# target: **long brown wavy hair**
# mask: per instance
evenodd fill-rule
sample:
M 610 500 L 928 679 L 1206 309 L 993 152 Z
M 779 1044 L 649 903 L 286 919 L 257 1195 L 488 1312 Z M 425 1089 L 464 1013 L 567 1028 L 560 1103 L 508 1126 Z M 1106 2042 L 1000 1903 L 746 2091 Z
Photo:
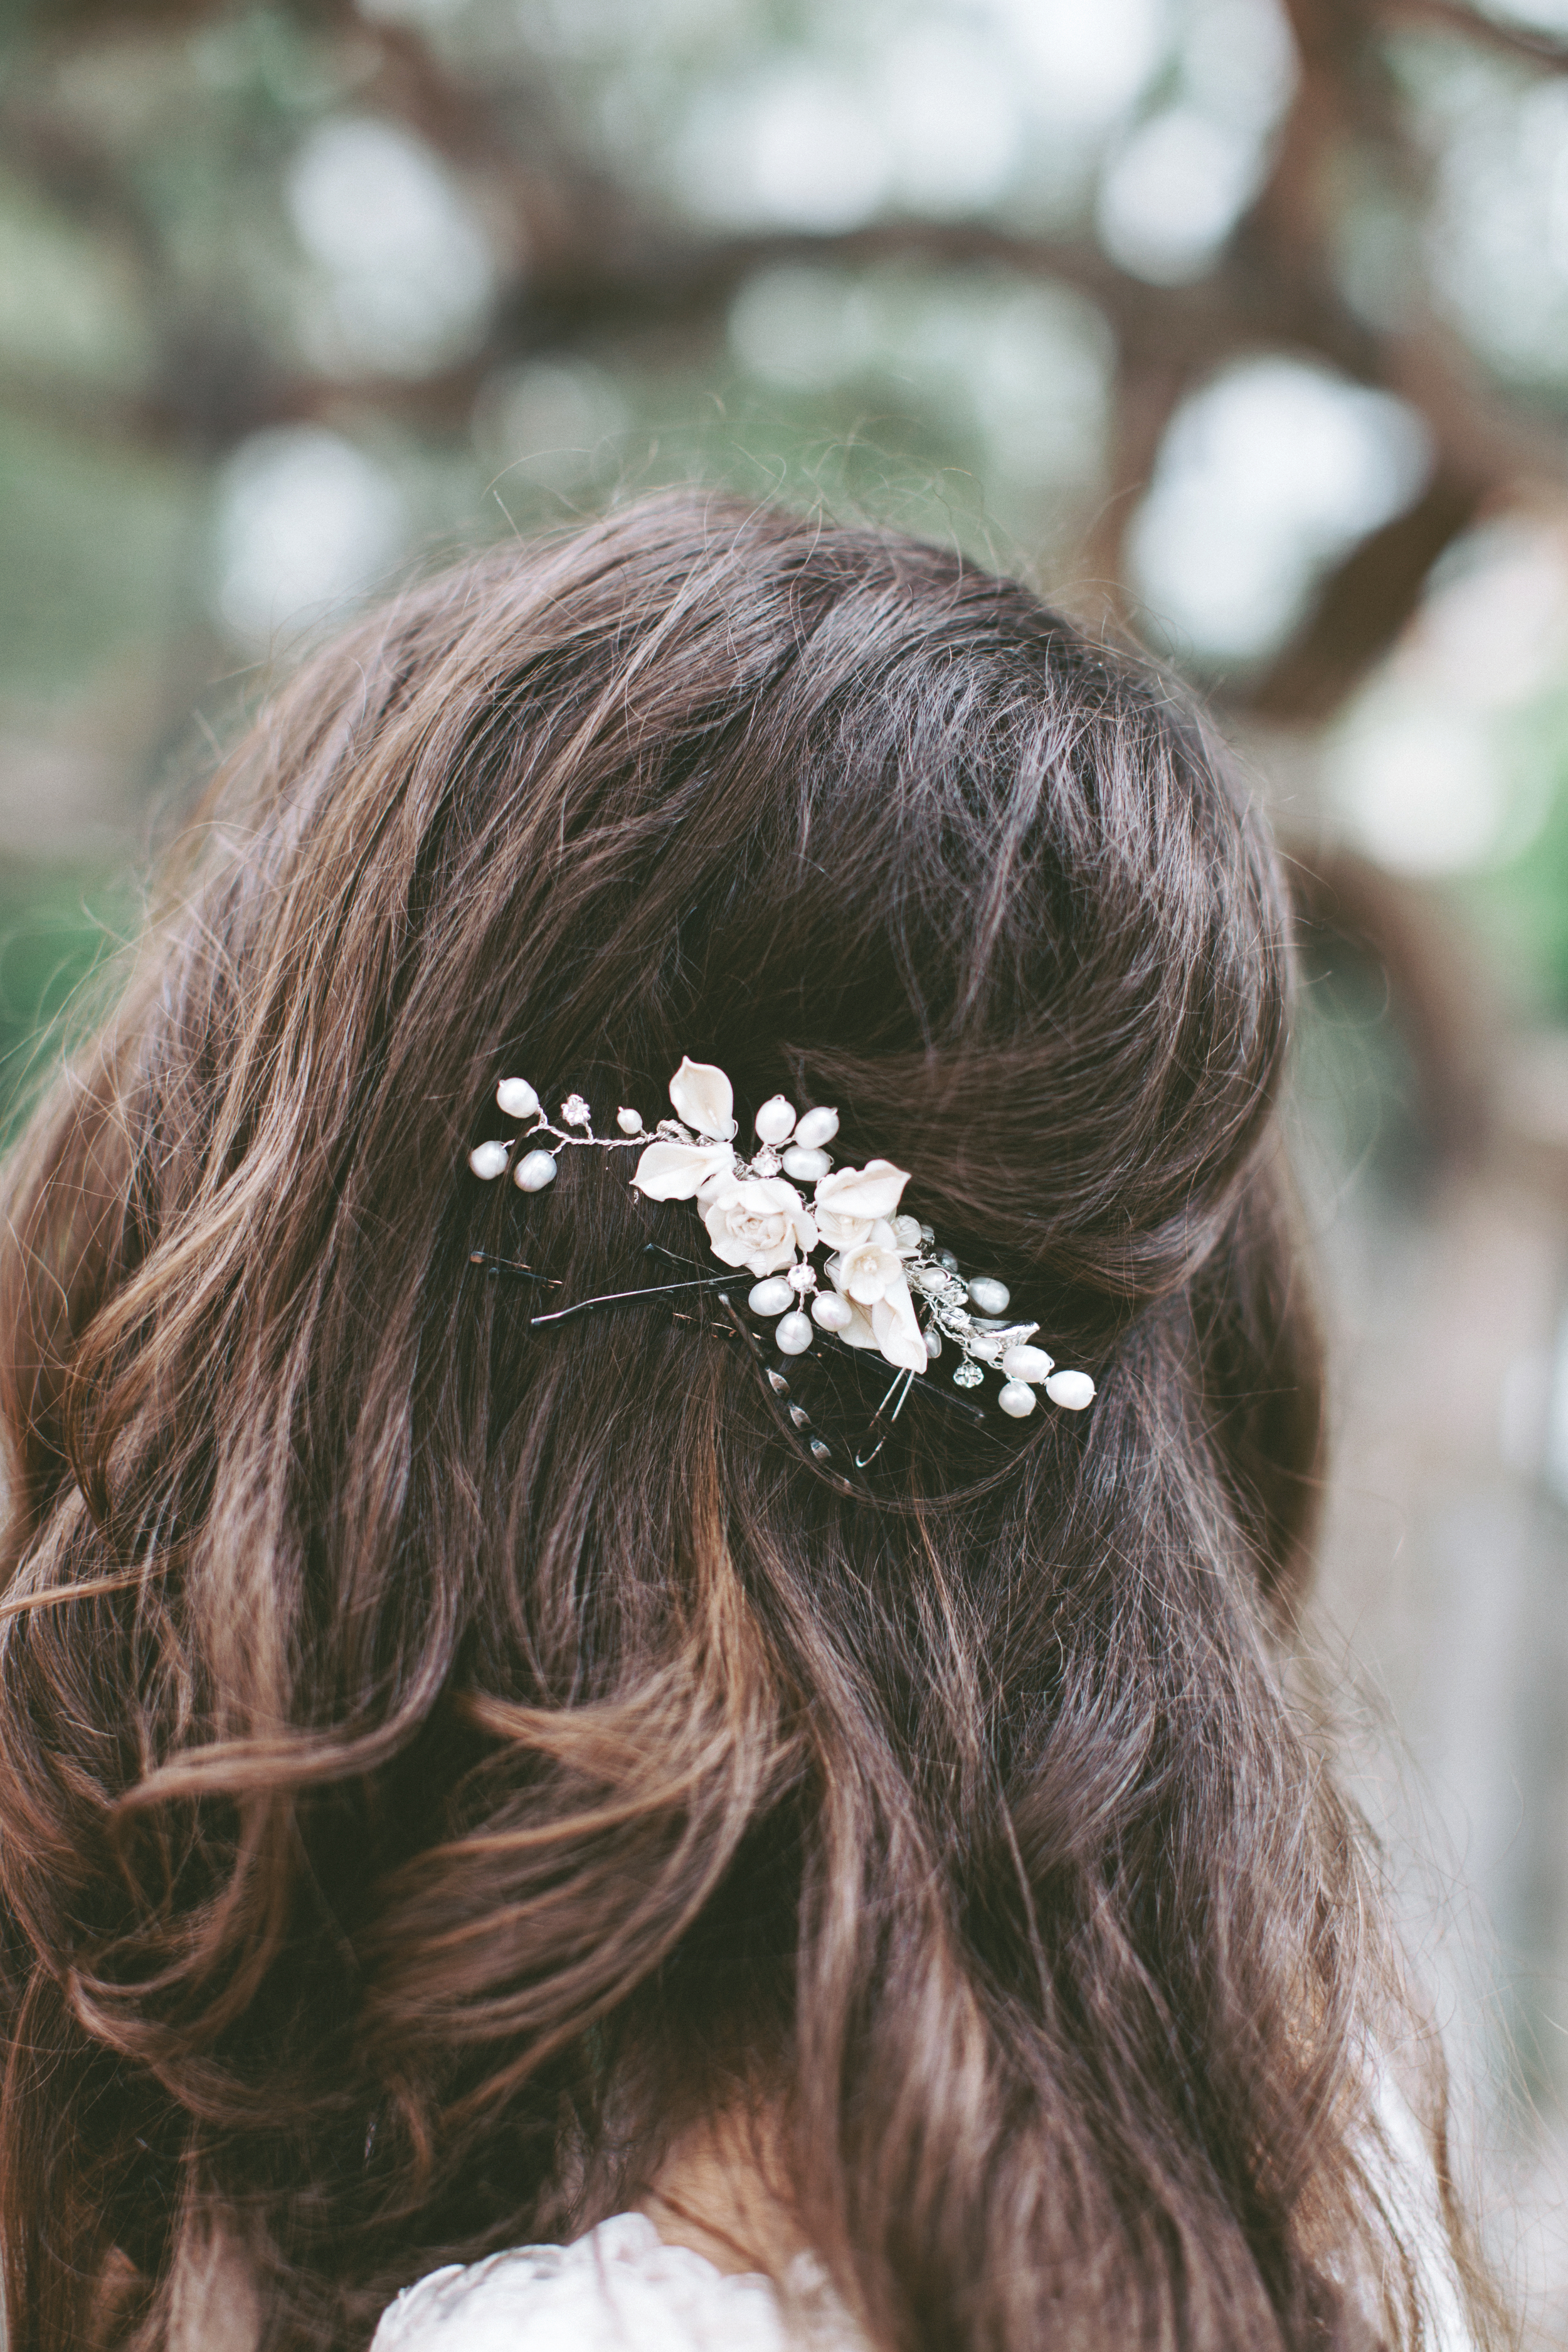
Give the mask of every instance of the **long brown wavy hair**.
M 220 2240 L 244 2259 L 268 2352 L 363 2347 L 391 2294 L 439 2263 L 580 2231 L 638 2196 L 673 2137 L 705 2115 L 770 2114 L 797 2221 L 874 2346 L 910 2352 L 1415 2344 L 1426 2271 L 1390 2182 L 1373 2083 L 1405 2015 L 1370 1871 L 1289 1662 L 1321 1471 L 1321 1358 L 1275 1124 L 1290 1015 L 1287 919 L 1265 832 L 1201 719 L 1166 680 L 1077 633 L 1023 588 L 903 539 L 683 494 L 633 506 L 563 540 L 495 551 L 409 593 L 309 661 L 253 726 L 189 835 L 119 1011 L 37 1112 L 11 1171 L 0 1281 L 10 1497 L 0 1671 L 0 1954 L 6 2032 L 0 2192 L 13 2352 L 173 2342 L 180 2273 Z M 877 1495 L 856 1500 L 814 1474 L 720 1318 L 643 1303 L 531 1334 L 526 1299 L 469 1265 L 476 1246 L 528 1260 L 581 1297 L 637 1285 L 649 1237 L 689 1248 L 691 1208 L 645 1202 L 619 1156 L 581 1151 L 537 1197 L 468 1175 L 504 1071 L 655 1118 L 683 1052 L 728 1070 L 744 1116 L 773 1092 L 842 1108 L 841 1156 L 887 1155 L 964 1266 L 997 1272 L 1100 1391 L 1089 1413 L 1038 1412 L 998 1465 L 918 1395 Z M 1456 2242 L 1437 2101 L 1428 2137 Z

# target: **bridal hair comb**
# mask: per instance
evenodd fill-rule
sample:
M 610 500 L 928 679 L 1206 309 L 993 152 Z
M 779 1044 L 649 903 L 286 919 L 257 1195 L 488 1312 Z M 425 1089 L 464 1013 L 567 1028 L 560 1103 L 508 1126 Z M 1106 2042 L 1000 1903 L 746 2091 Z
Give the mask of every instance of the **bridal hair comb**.
M 781 1095 L 763 1104 L 754 1117 L 756 1145 L 748 1160 L 736 1152 L 732 1087 L 722 1069 L 685 1057 L 668 1087 L 675 1115 L 648 1131 L 635 1108 L 617 1110 L 618 1135 L 596 1137 L 586 1100 L 572 1093 L 560 1107 L 560 1124 L 547 1118 L 534 1086 L 517 1076 L 500 1080 L 495 1100 L 507 1118 L 530 1124 L 518 1138 L 483 1141 L 468 1154 L 474 1176 L 489 1182 L 508 1173 L 524 1192 L 540 1192 L 554 1181 L 561 1153 L 570 1148 L 640 1150 L 631 1184 L 653 1202 L 691 1199 L 706 1228 L 709 1249 L 726 1270 L 586 1300 L 531 1318 L 538 1326 L 627 1299 L 734 1287 L 742 1269 L 752 1277 L 746 1302 L 752 1316 L 772 1322 L 773 1341 L 784 1358 L 802 1356 L 824 1335 L 852 1349 L 877 1351 L 899 1374 L 876 1418 L 896 1418 L 915 1378 L 927 1374 L 952 1347 L 952 1384 L 965 1392 L 980 1389 L 989 1370 L 1002 1380 L 995 1404 L 1016 1420 L 1034 1412 L 1039 1388 L 1057 1406 L 1076 1413 L 1093 1402 L 1095 1383 L 1081 1370 L 1061 1370 L 1036 1341 L 1037 1323 L 1009 1320 L 1009 1288 L 991 1275 L 963 1276 L 952 1252 L 937 1248 L 934 1230 L 899 1209 L 908 1174 L 884 1159 L 837 1169 L 827 1150 L 840 1124 L 836 1109 L 816 1108 L 801 1114 Z M 511 1266 L 475 1251 L 474 1263 Z

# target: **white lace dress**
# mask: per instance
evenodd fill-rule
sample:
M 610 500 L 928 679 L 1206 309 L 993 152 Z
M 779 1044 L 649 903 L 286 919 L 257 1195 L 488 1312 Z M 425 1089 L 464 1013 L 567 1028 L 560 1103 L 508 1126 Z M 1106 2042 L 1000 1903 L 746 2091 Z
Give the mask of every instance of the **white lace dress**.
M 866 2347 L 816 2262 L 807 2254 L 795 2259 L 779 2289 L 759 2274 L 726 2275 L 696 2252 L 665 2244 L 646 2216 L 626 2213 L 612 2218 L 570 2246 L 531 2246 L 503 2252 L 475 2265 L 438 2269 L 405 2291 L 383 2315 L 370 2352 L 866 2352 Z M 1426 2276 L 1433 2352 L 1476 2352 L 1463 2318 L 1440 2222 L 1429 2162 L 1398 2093 L 1385 2083 L 1379 2101 L 1393 2145 L 1373 2167 L 1387 2165 L 1390 2202 L 1405 2212 L 1413 2251 Z
M 568 2247 L 533 2246 L 509 2251 L 479 2264 L 438 2269 L 404 2292 L 382 2316 L 370 2352 L 861 2352 L 856 2333 L 815 2262 L 803 2256 L 793 2266 L 781 2292 L 760 2274 L 726 2275 L 696 2252 L 664 2243 L 646 2216 L 626 2213 L 608 2220 Z

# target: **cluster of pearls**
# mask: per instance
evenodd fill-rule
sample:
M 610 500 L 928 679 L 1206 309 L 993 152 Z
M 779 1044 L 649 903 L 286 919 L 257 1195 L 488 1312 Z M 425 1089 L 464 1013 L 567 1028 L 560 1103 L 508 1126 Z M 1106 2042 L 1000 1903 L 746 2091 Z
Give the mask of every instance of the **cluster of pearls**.
M 815 1108 L 800 1115 L 783 1095 L 776 1095 L 763 1105 L 753 1121 L 759 1147 L 748 1162 L 739 1163 L 741 1172 L 765 1179 L 780 1173 L 797 1182 L 816 1182 L 830 1172 L 834 1160 L 825 1147 L 837 1137 L 840 1119 L 833 1108 Z M 754 1283 L 748 1295 L 748 1307 L 754 1316 L 774 1321 L 773 1340 L 784 1356 L 803 1355 L 814 1342 L 814 1327 L 827 1330 L 847 1327 L 851 1313 L 834 1291 L 819 1289 L 817 1271 L 806 1261 Z
M 756 1115 L 754 1125 L 760 1146 L 749 1161 L 742 1164 L 744 1172 L 764 1179 L 782 1173 L 795 1182 L 814 1182 L 829 1172 L 834 1160 L 823 1147 L 837 1136 L 839 1122 L 836 1110 L 816 1108 L 797 1117 L 794 1107 L 781 1095 L 772 1097 Z
M 696 1127 L 664 1119 L 650 1133 L 637 1110 L 622 1106 L 616 1112 L 618 1136 L 595 1137 L 588 1103 L 574 1092 L 560 1106 L 560 1124 L 545 1117 L 537 1090 L 522 1077 L 505 1077 L 496 1087 L 497 1107 L 515 1121 L 533 1120 L 519 1142 L 552 1139 L 522 1151 L 502 1140 L 486 1140 L 469 1153 L 469 1168 L 481 1181 L 493 1181 L 508 1171 L 524 1192 L 540 1192 L 554 1181 L 561 1150 L 576 1145 L 605 1149 L 675 1145 L 688 1160 L 716 1141 L 731 1180 L 783 1178 L 812 1185 L 828 1176 L 835 1163 L 826 1147 L 838 1134 L 838 1112 L 821 1107 L 801 1114 L 780 1094 L 764 1103 L 754 1117 L 757 1145 L 748 1160 L 732 1152 L 724 1139 L 734 1136 L 729 1082 L 719 1070 L 687 1060 L 671 1086 L 672 1097 Z M 989 1370 L 1002 1379 L 996 1402 L 1008 1416 L 1022 1420 L 1036 1409 L 1038 1391 L 1066 1412 L 1083 1412 L 1095 1397 L 1094 1382 L 1081 1370 L 1061 1370 L 1036 1341 L 1037 1324 L 1007 1321 L 1010 1290 L 994 1276 L 964 1277 L 952 1253 L 937 1249 L 933 1228 L 907 1214 L 897 1214 L 875 1228 L 901 1263 L 910 1298 L 924 1311 L 919 1329 L 907 1326 L 916 1356 L 923 1338 L 926 1361 L 933 1364 L 951 1342 L 958 1358 L 951 1378 L 963 1391 L 979 1387 Z M 840 1336 L 857 1324 L 858 1311 L 837 1286 L 825 1286 L 807 1257 L 753 1282 L 746 1301 L 752 1315 L 773 1323 L 773 1341 L 785 1358 L 805 1354 L 818 1332 Z M 834 1184 L 862 1181 L 852 1170 Z M 679 1194 L 698 1190 L 694 1175 Z
M 1013 1418 L 1024 1419 L 1036 1409 L 1038 1388 L 1060 1409 L 1084 1411 L 1096 1394 L 1092 1380 L 1082 1371 L 1057 1369 L 1051 1355 L 1033 1342 L 1039 1327 L 1034 1323 L 1008 1323 L 1005 1319 L 1011 1298 L 1007 1286 L 996 1277 L 979 1275 L 965 1281 L 951 1251 L 933 1252 L 934 1235 L 930 1227 L 921 1227 L 922 1252 L 911 1269 L 911 1281 L 925 1296 L 931 1318 L 927 1328 L 928 1352 L 940 1354 L 943 1335 L 954 1342 L 961 1355 L 952 1375 L 955 1385 L 967 1390 L 981 1385 L 987 1369 L 1000 1372 L 1003 1381 L 996 1403 Z
M 560 1151 L 570 1144 L 612 1149 L 650 1141 L 638 1111 L 623 1107 L 616 1111 L 619 1137 L 599 1138 L 593 1133 L 591 1108 L 582 1095 L 573 1092 L 561 1105 L 559 1126 L 544 1115 L 538 1091 L 528 1080 L 515 1076 L 501 1079 L 496 1089 L 496 1104 L 504 1115 L 517 1121 L 533 1120 L 522 1141 L 541 1133 L 553 1138 L 552 1145 L 534 1147 L 513 1159 L 514 1145 L 501 1139 L 482 1140 L 468 1156 L 472 1174 L 485 1181 L 496 1181 L 510 1169 L 513 1181 L 523 1192 L 541 1192 L 555 1180 Z M 679 1132 L 670 1121 L 659 1128 L 659 1134 Z

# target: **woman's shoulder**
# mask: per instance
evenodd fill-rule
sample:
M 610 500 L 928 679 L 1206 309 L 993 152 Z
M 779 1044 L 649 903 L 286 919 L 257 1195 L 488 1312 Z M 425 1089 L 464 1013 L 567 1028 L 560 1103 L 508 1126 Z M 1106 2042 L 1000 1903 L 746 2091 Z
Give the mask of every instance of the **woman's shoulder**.
M 855 2352 L 854 2330 L 809 2257 L 794 2265 L 783 2294 L 762 2274 L 725 2274 L 695 2252 L 665 2243 L 646 2216 L 629 2213 L 613 2217 L 569 2246 L 539 2245 L 515 2249 L 474 2265 L 439 2269 L 404 2292 L 383 2315 L 370 2352 Z

